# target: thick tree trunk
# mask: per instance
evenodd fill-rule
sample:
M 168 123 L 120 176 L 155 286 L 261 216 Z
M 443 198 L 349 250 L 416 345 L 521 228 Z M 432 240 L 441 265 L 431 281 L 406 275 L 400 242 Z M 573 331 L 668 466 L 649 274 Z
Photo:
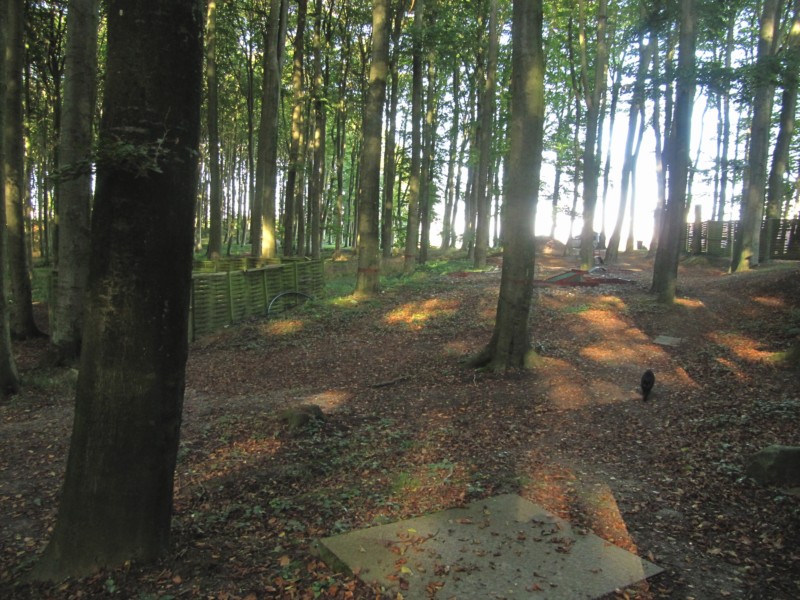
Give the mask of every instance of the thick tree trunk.
M 524 367 L 530 351 L 529 321 L 535 265 L 534 238 L 534 221 L 539 185 L 543 143 L 544 103 L 544 55 L 542 49 L 542 27 L 543 17 L 541 0 L 514 0 L 512 28 L 512 85 L 510 143 L 504 225 L 505 248 L 500 291 L 493 335 L 487 347 L 471 361 L 473 366 L 486 366 L 497 370 Z
M 12 349 L 6 285 L 7 277 L 7 240 L 5 211 L 0 210 L 0 393 L 4 395 L 16 393 L 19 389 L 19 377 Z M 0 50 L 5 52 L 7 36 L 7 19 L 8 2 L 0 0 Z M 2 133 L 5 127 L 5 104 L 0 100 L 0 175 L 5 163 L 5 157 L 2 139 Z M 6 73 L 5 62 L 0 58 L 0 90 L 6 90 Z M 0 184 L 0 207 L 5 206 L 5 186 Z
M 361 169 L 359 199 L 358 234 L 358 269 L 355 292 L 359 296 L 372 296 L 379 292 L 380 259 L 379 238 L 379 225 L 380 175 L 383 109 L 385 104 L 389 51 L 389 23 L 390 19 L 389 0 L 373 0 L 372 53 L 367 101 L 364 111 L 363 128 L 363 146 L 361 156 Z
M 24 42 L 24 0 L 8 0 L 5 52 L 6 62 L 5 123 L 3 138 L 5 156 L 4 175 L 8 261 L 13 301 L 10 307 L 11 329 L 13 338 L 23 339 L 42 335 L 34 322 L 29 257 L 26 241 L 25 222 L 27 201 L 25 167 L 23 96 Z
M 774 91 L 775 87 L 774 80 L 775 71 L 774 58 L 782 0 L 764 0 L 760 22 L 760 33 L 756 71 L 755 96 L 753 102 L 753 113 L 750 131 L 750 148 L 748 158 L 748 171 L 747 184 L 744 186 L 739 230 L 735 241 L 730 271 L 745 271 L 759 264 L 759 258 L 761 229 L 764 211 L 765 192 L 770 131 Z
M 668 144 L 669 196 L 654 265 L 653 279 L 651 291 L 657 295 L 661 303 L 674 303 L 676 289 L 678 265 L 685 219 L 685 207 L 688 172 L 690 161 L 689 156 L 691 136 L 691 124 L 696 83 L 695 63 L 696 27 L 695 0 L 681 0 L 681 20 L 676 95 L 672 133 Z
M 108 65 L 100 139 L 102 154 L 98 166 L 96 199 L 92 227 L 92 254 L 87 291 L 87 316 L 76 396 L 75 419 L 64 487 L 54 532 L 34 576 L 55 581 L 68 576 L 83 576 L 100 568 L 154 559 L 168 549 L 174 474 L 180 429 L 188 342 L 188 322 L 202 75 L 202 7 L 197 0 L 176 0 L 156 5 L 138 0 L 115 0 L 108 14 Z M 118 159 L 120 150 L 129 144 L 141 150 L 144 158 L 134 167 Z
M 94 117 L 97 61 L 98 7 L 97 0 L 73 0 L 69 6 L 66 58 L 59 160 L 64 176 L 59 182 L 59 258 L 53 323 L 50 324 L 52 349 L 58 364 L 71 363 L 77 359 L 80 347 L 84 300 L 90 253 L 91 162 L 92 126 Z

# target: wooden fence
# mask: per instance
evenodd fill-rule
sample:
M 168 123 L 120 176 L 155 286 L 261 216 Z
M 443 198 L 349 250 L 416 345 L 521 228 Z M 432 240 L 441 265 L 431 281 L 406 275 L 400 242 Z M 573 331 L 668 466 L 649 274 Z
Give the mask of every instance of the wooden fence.
M 193 341 L 202 336 L 249 317 L 266 315 L 268 308 L 271 314 L 283 311 L 298 302 L 298 295 L 285 292 L 297 292 L 301 295 L 313 297 L 322 293 L 324 286 L 324 266 L 322 260 L 265 260 L 249 258 L 238 258 L 215 261 L 196 261 L 193 268 L 189 325 L 189 339 Z M 55 296 L 57 271 L 51 270 L 47 283 L 48 310 L 50 323 L 54 317 L 52 300 Z
M 688 223 L 686 228 L 685 251 L 691 253 L 700 253 L 716 256 L 731 256 L 734 242 L 739 229 L 739 221 L 706 221 L 701 223 Z M 786 260 L 800 260 L 800 219 L 773 219 L 769 221 L 773 227 L 771 233 L 770 256 L 766 257 L 768 231 L 767 220 L 762 223 L 759 260 L 775 259 Z
M 196 263 L 192 278 L 189 331 L 192 340 L 247 318 L 266 314 L 268 307 L 271 312 L 279 312 L 296 303 L 298 296 L 290 294 L 280 296 L 286 292 L 296 292 L 310 296 L 317 296 L 322 292 L 324 285 L 324 269 L 322 260 L 287 260 L 283 262 L 272 261 L 266 262 L 249 259 L 231 259 L 219 261 L 204 261 Z

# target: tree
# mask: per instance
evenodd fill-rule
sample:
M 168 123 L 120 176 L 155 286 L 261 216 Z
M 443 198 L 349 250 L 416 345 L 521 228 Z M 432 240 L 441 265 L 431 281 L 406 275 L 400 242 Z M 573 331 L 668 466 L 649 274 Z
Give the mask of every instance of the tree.
M 599 0 L 597 11 L 597 45 L 594 66 L 594 79 L 590 88 L 589 83 L 588 51 L 586 45 L 585 0 L 580 0 L 581 34 L 580 52 L 581 68 L 581 87 L 584 101 L 586 105 L 586 135 L 583 156 L 583 223 L 580 254 L 582 268 L 589 268 L 593 263 L 594 220 L 599 174 L 596 146 L 597 142 L 601 100 L 605 94 L 607 83 L 608 49 L 606 40 L 607 14 L 607 0 Z
M 168 548 L 174 475 L 180 428 L 188 342 L 188 314 L 192 259 L 194 202 L 196 194 L 202 75 L 202 36 L 203 10 L 199 0 L 153 3 L 140 0 L 115 0 L 109 9 L 107 63 L 91 246 L 92 250 L 86 300 L 87 314 L 76 395 L 75 418 L 65 479 L 55 530 L 33 576 L 47 581 L 82 575 L 130 560 L 148 561 L 162 554 Z
M 59 159 L 63 175 L 59 184 L 59 219 L 57 289 L 51 327 L 51 343 L 57 363 L 70 363 L 76 360 L 80 350 L 84 295 L 88 273 L 90 244 L 91 176 L 90 170 L 92 141 L 92 127 L 95 108 L 97 58 L 98 0 L 72 0 L 69 7 L 66 57 Z
M 363 141 L 360 170 L 358 231 L 359 235 L 358 250 L 358 271 L 355 291 L 356 295 L 369 296 L 376 294 L 379 290 L 380 257 L 379 236 L 381 143 L 389 57 L 389 27 L 390 19 L 389 0 L 373 0 L 372 43 L 372 53 L 367 100 L 364 110 L 363 129 Z
M 256 172 L 256 190 L 251 209 L 252 216 L 251 225 L 252 256 L 268 258 L 276 256 L 277 251 L 275 224 L 275 217 L 277 185 L 278 121 L 280 101 L 280 68 L 283 56 L 282 48 L 285 35 L 285 19 L 284 15 L 286 0 L 271 0 L 268 28 L 265 33 L 264 70 Z
M 764 205 L 770 130 L 775 83 L 776 65 L 774 58 L 777 41 L 778 24 L 780 17 L 782 0 L 764 0 L 760 21 L 760 32 L 756 65 L 754 74 L 755 82 L 748 163 L 748 175 L 743 193 L 739 230 L 735 240 L 731 264 L 731 271 L 745 271 L 759 264 L 759 248 Z
M 497 12 L 497 0 L 490 0 L 488 30 L 488 47 L 484 79 L 479 97 L 478 110 L 478 145 L 479 159 L 475 195 L 477 214 L 475 237 L 474 268 L 484 268 L 486 264 L 489 241 L 490 209 L 491 199 L 488 188 L 492 143 L 494 135 L 493 126 L 496 107 L 496 88 L 498 49 Z
M 628 127 L 622 173 L 619 208 L 615 226 L 609 240 L 605 258 L 606 264 L 613 264 L 617 260 L 621 235 L 621 231 L 627 202 L 629 187 L 635 176 L 636 166 L 643 133 L 644 118 L 642 118 L 642 125 L 639 129 L 638 143 L 634 146 L 636 136 L 638 116 L 644 111 L 646 77 L 652 57 L 652 44 L 646 44 L 644 40 L 644 30 L 638 33 L 639 43 L 639 62 L 630 102 Z M 632 209 L 635 198 L 632 194 L 631 199 Z
M 302 205 L 303 185 L 305 157 L 304 149 L 305 143 L 305 117 L 304 66 L 305 32 L 307 16 L 307 0 L 298 0 L 297 11 L 297 21 L 294 38 L 292 64 L 292 106 L 291 133 L 289 145 L 289 166 L 286 177 L 284 220 L 284 238 L 283 247 L 285 256 L 293 256 L 295 252 L 295 220 L 302 220 L 302 213 L 298 214 L 297 207 Z M 299 239 L 296 246 L 299 253 L 303 255 L 303 240 Z
M 5 49 L 6 68 L 5 107 L 5 124 L 1 142 L 5 145 L 4 173 L 6 224 L 8 240 L 7 252 L 13 300 L 10 313 L 12 336 L 22 339 L 41 335 L 33 317 L 32 292 L 25 229 L 25 215 L 27 202 L 25 164 L 23 96 L 24 46 L 24 0 L 8 0 Z
M 16 393 L 19 388 L 19 378 L 14 357 L 12 351 L 6 285 L 7 266 L 7 239 L 5 223 L 5 211 L 0 210 L 0 393 L 5 394 Z M 9 0 L 0 0 L 0 49 L 5 49 L 7 34 L 6 28 L 8 22 L 7 15 Z M 0 90 L 6 90 L 6 75 L 5 62 L 0 59 Z M 0 92 L 0 132 L 4 131 L 4 123 L 5 109 L 2 92 Z M 5 194 L 5 187 L 0 184 L 0 206 L 4 206 Z M 3 144 L 0 142 L 0 169 L 4 164 L 5 158 Z
M 771 257 L 773 243 L 778 220 L 781 216 L 785 190 L 784 180 L 789 160 L 789 149 L 795 128 L 795 117 L 798 89 L 798 68 L 800 68 L 800 0 L 794 0 L 793 17 L 782 62 L 781 79 L 783 90 L 781 96 L 781 108 L 779 120 L 779 129 L 773 150 L 772 161 L 768 179 L 766 206 L 767 210 L 767 227 L 765 239 L 765 256 L 768 261 Z
M 422 147 L 421 130 L 423 86 L 423 58 L 424 46 L 423 42 L 425 5 L 425 0 L 416 0 L 414 4 L 414 17 L 412 29 L 412 80 L 411 125 L 412 129 L 410 178 L 408 183 L 409 191 L 407 227 L 404 260 L 404 273 L 410 273 L 414 271 L 418 255 L 419 231 L 419 214 L 421 183 L 421 155 Z
M 209 159 L 210 189 L 209 202 L 209 238 L 207 254 L 208 258 L 213 260 L 220 258 L 222 251 L 222 212 L 223 198 L 221 176 L 218 96 L 217 49 L 217 0 L 208 0 L 207 5 L 206 34 L 206 62 L 207 104 L 207 116 Z
M 512 65 L 510 139 L 506 198 L 503 227 L 505 242 L 501 284 L 493 335 L 487 347 L 470 361 L 473 366 L 487 366 L 494 369 L 502 369 L 523 367 L 530 351 L 529 321 L 535 265 L 534 222 L 539 186 L 543 144 L 544 118 L 544 54 L 542 48 L 542 33 L 543 13 L 541 0 L 514 0 L 512 22 Z
M 669 190 L 666 211 L 661 223 L 661 232 L 654 265 L 651 291 L 657 295 L 660 302 L 669 304 L 674 303 L 678 266 L 685 216 L 686 193 L 690 161 L 689 152 L 691 137 L 691 124 L 696 83 L 695 59 L 696 39 L 696 17 L 694 0 L 682 0 L 676 95 L 671 133 L 668 145 Z

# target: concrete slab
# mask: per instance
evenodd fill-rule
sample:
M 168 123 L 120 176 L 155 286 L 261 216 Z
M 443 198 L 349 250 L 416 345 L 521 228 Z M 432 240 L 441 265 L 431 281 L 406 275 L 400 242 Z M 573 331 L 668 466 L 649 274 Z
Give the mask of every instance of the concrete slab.
M 664 335 L 659 335 L 654 339 L 654 343 L 667 346 L 676 347 L 682 342 L 682 338 L 680 338 Z
M 659 567 L 592 534 L 575 531 L 567 521 L 553 515 L 534 503 L 515 495 L 503 495 L 474 502 L 466 507 L 452 509 L 387 525 L 378 526 L 322 539 L 319 544 L 322 556 L 335 568 L 355 573 L 366 582 L 377 583 L 393 595 L 400 593 L 405 600 L 424 600 L 432 597 L 462 600 L 518 598 L 561 599 L 596 598 L 661 572 Z

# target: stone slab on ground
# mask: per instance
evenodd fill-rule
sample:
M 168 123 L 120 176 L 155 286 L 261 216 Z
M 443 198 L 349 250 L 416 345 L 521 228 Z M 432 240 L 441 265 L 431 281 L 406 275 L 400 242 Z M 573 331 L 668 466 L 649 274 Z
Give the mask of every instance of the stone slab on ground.
M 659 335 L 654 339 L 654 343 L 661 345 L 675 347 L 679 346 L 682 342 L 682 338 L 675 337 L 666 335 Z
M 355 573 L 365 582 L 378 584 L 393 595 L 400 591 L 406 600 L 421 600 L 433 597 L 460 600 L 503 598 L 572 599 L 599 597 L 659 573 L 661 568 L 590 533 L 576 530 L 566 521 L 546 511 L 538 505 L 516 495 L 503 495 L 474 502 L 463 508 L 456 508 L 399 522 L 346 533 L 320 540 L 321 554 L 333 567 Z

